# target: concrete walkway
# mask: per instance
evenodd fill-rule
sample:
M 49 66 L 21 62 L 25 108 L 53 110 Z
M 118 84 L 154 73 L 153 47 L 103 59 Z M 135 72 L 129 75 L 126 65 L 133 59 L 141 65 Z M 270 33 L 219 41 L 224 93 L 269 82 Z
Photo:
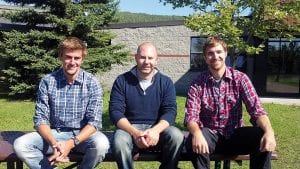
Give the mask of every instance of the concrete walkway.
M 260 97 L 261 101 L 264 103 L 272 103 L 277 104 L 292 105 L 300 106 L 300 99 L 298 98 L 281 98 L 265 97 Z

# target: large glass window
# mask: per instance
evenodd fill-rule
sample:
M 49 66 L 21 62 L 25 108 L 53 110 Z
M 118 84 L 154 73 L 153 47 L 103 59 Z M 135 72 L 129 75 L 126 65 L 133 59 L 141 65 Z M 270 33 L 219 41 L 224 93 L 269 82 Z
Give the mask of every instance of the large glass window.
M 300 94 L 300 84 L 299 86 L 300 78 L 300 38 L 297 38 L 292 41 L 288 41 L 287 39 L 281 38 L 273 38 L 268 40 L 268 49 L 267 70 L 268 68 L 267 77 L 267 93 L 291 93 Z
M 204 37 L 191 37 L 190 55 L 190 66 L 191 70 L 197 70 L 201 71 L 206 69 L 206 65 L 204 60 L 203 57 L 203 46 L 205 42 L 206 38 Z

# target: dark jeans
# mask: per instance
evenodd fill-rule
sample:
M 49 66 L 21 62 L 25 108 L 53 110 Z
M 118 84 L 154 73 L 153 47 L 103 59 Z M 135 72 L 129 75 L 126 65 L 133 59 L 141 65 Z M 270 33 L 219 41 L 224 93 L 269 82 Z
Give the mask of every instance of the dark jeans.
M 220 134 L 211 132 L 208 128 L 202 128 L 202 132 L 209 146 L 210 153 L 229 155 L 246 154 L 250 154 L 250 169 L 271 169 L 271 152 L 260 152 L 259 149 L 260 145 L 260 141 L 263 135 L 263 130 L 257 127 L 242 127 L 234 130 L 234 133 L 228 138 L 226 138 Z M 210 159 L 208 154 L 199 154 L 193 153 L 192 146 L 192 137 L 190 134 L 187 139 L 186 146 L 188 151 L 194 154 L 192 162 L 194 166 L 194 168 L 199 169 L 210 169 Z

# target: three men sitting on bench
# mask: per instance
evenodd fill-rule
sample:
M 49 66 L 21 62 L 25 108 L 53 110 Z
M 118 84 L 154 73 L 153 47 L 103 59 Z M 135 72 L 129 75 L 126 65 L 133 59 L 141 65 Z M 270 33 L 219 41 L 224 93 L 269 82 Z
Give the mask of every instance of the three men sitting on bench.
M 276 144 L 274 133 L 267 114 L 263 109 L 252 83 L 246 75 L 225 65 L 225 59 L 227 55 L 227 44 L 218 37 L 208 37 L 203 49 L 204 59 L 208 66 L 208 70 L 200 73 L 191 85 L 188 91 L 185 112 L 185 118 L 184 122 L 190 133 L 186 143 L 188 150 L 194 157 L 192 161 L 195 168 L 200 169 L 209 168 L 209 154 L 216 153 L 233 155 L 238 154 L 250 154 L 250 169 L 270 169 L 271 152 L 275 150 Z M 52 163 L 68 161 L 67 156 L 71 150 L 78 151 L 85 154 L 79 168 L 93 168 L 104 159 L 105 155 L 109 148 L 109 142 L 105 135 L 98 130 L 101 126 L 102 118 L 102 89 L 94 76 L 79 68 L 86 54 L 86 47 L 82 41 L 77 38 L 69 37 L 59 44 L 59 57 L 63 64 L 62 68 L 48 75 L 41 80 L 39 88 L 34 119 L 36 132 L 27 134 L 17 139 L 14 144 L 14 149 L 19 158 L 31 168 L 52 168 Z M 160 73 L 156 67 L 158 60 L 156 48 L 152 43 L 146 42 L 139 46 L 135 58 L 137 65 L 129 71 L 121 75 L 115 80 L 111 93 L 109 107 L 109 113 L 111 120 L 117 127 L 114 137 L 112 150 L 114 154 L 119 168 L 126 169 L 133 169 L 132 152 L 135 146 L 140 149 L 155 147 L 162 150 L 161 169 L 176 169 L 183 145 L 184 138 L 182 132 L 173 125 L 176 119 L 177 111 L 175 87 L 170 78 Z M 254 127 L 243 127 L 242 114 L 242 102 L 244 102 Z M 49 159 L 44 154 L 52 154 Z

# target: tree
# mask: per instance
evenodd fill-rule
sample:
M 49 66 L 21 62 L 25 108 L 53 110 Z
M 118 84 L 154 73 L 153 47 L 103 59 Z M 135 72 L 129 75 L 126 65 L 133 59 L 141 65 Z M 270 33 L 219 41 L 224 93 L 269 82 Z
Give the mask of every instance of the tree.
M 13 96 L 22 97 L 29 97 L 33 98 L 39 82 L 40 78 L 46 74 L 58 68 L 60 65 L 57 58 L 57 46 L 60 40 L 67 36 L 76 36 L 87 42 L 88 48 L 88 55 L 82 67 L 92 73 L 109 70 L 114 63 L 122 63 L 127 57 L 128 52 L 123 50 L 123 45 L 111 45 L 110 40 L 115 36 L 110 33 L 111 32 L 100 30 L 113 20 L 113 17 L 117 9 L 118 2 L 111 0 L 104 0 L 100 1 L 94 0 L 19 0 L 5 0 L 5 2 L 20 6 L 20 10 L 2 13 L 2 17 L 9 19 L 14 23 L 26 23 L 23 27 L 26 31 L 19 31 L 1 32 L 0 55 L 0 60 L 5 62 L 3 71 L 5 78 L 4 78 L 9 87 L 9 94 Z
M 270 37 L 276 38 L 281 37 L 292 39 L 294 35 L 300 33 L 300 16 L 299 14 L 300 4 L 298 0 L 246 0 L 248 1 L 240 0 L 200 0 L 196 1 L 192 0 L 159 0 L 165 4 L 172 4 L 174 8 L 188 6 L 195 10 L 196 14 L 188 16 L 185 22 L 186 26 L 195 31 L 199 32 L 203 35 L 217 35 L 223 37 L 231 48 L 237 48 L 241 51 L 245 51 L 249 54 L 257 54 L 263 50 L 265 41 Z M 262 42 L 257 45 L 253 45 L 253 38 L 259 38 Z M 246 13 L 250 14 L 247 16 L 242 16 Z M 246 34 L 248 38 L 243 38 Z

